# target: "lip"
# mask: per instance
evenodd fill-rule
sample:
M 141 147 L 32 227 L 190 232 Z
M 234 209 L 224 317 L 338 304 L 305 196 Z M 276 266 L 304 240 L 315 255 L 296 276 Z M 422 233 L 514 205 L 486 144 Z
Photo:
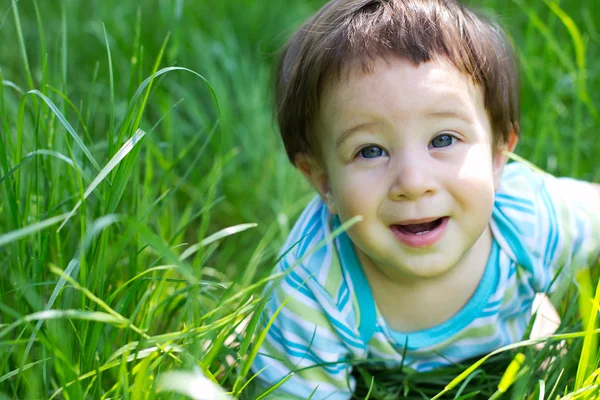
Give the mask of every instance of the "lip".
M 402 220 L 404 221 L 395 222 L 394 225 L 400 225 L 415 224 L 428 223 L 446 217 L 441 216 L 439 217 L 435 217 L 418 219 Z
M 406 220 L 399 223 L 391 225 L 390 228 L 398 240 L 409 247 L 420 248 L 428 247 L 432 246 L 439 241 L 446 231 L 449 219 L 448 217 L 441 217 L 442 221 L 438 227 L 426 233 L 417 235 L 406 233 L 398 229 L 395 225 L 400 225 L 424 223 L 431 222 L 441 218 L 439 217 L 435 218 L 430 218 L 410 220 Z

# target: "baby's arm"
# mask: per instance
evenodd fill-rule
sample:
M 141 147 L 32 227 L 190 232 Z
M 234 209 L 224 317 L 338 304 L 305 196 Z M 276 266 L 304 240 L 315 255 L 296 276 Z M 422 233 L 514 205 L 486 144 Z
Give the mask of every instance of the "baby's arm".
M 600 251 L 600 185 L 570 178 L 558 178 L 516 162 L 506 166 L 501 188 L 502 195 L 520 199 L 518 205 L 508 206 L 505 211 L 517 228 L 524 248 L 521 254 L 529 253 L 529 257 L 524 257 L 520 262 L 533 273 L 531 285 L 535 291 L 549 294 L 554 303 L 560 302 L 579 271 L 597 265 Z
M 564 179 L 562 183 L 563 187 L 567 190 L 572 189 L 572 192 L 578 196 L 582 196 L 583 197 L 582 201 L 596 207 L 600 210 L 600 184 L 592 183 L 571 179 Z
M 574 263 L 575 270 L 587 267 L 595 267 L 598 263 L 598 257 L 600 250 L 600 184 L 583 181 L 570 178 L 551 178 L 546 181 L 546 188 L 550 196 L 555 203 L 554 208 L 557 214 L 555 220 L 557 235 L 560 239 L 561 246 L 567 246 L 563 249 L 571 253 L 570 257 Z M 561 260 L 559 250 L 550 260 Z M 559 263 L 554 266 L 559 268 Z

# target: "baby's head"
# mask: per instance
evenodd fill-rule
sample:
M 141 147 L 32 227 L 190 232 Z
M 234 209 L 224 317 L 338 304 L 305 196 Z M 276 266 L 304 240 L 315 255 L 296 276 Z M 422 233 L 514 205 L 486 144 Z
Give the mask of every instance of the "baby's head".
M 321 195 L 330 212 L 344 221 L 359 214 L 364 219 L 348 231 L 363 265 L 377 265 L 390 278 L 401 276 L 435 277 L 471 259 L 484 257 L 489 245 L 489 226 L 495 195 L 506 159 L 503 150 L 513 151 L 519 133 L 519 93 L 514 56 L 502 29 L 452 0 L 332 0 L 297 31 L 288 44 L 278 70 L 276 93 L 279 126 L 289 159 L 299 168 Z
M 377 60 L 400 59 L 416 66 L 431 61 L 442 61 L 468 76 L 472 82 L 483 90 L 484 105 L 490 120 L 494 146 L 508 142 L 511 132 L 519 136 L 519 100 L 518 79 L 513 53 L 502 29 L 496 24 L 480 16 L 453 0 L 332 0 L 303 25 L 290 40 L 281 59 L 276 80 L 276 97 L 277 115 L 281 133 L 289 159 L 295 164 L 298 152 L 320 159 L 327 156 L 320 153 L 318 120 L 322 111 L 323 96 L 326 91 L 335 89 L 338 84 L 352 78 L 352 74 L 358 71 L 368 74 L 373 72 Z

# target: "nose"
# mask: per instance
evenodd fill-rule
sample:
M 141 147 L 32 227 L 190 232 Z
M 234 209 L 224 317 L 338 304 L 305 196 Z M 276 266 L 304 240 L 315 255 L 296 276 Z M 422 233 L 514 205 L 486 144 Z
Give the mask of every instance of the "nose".
M 413 201 L 425 196 L 434 194 L 436 191 L 436 181 L 434 168 L 432 168 L 432 161 L 428 154 L 421 154 L 417 151 L 405 152 L 392 161 L 391 165 L 392 183 L 390 188 L 389 195 L 392 200 L 409 200 Z

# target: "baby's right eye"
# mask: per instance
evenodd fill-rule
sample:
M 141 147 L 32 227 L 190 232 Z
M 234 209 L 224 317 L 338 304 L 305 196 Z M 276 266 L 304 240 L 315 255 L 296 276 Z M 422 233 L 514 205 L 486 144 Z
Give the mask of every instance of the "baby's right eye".
M 385 150 L 378 146 L 372 145 L 364 147 L 360 150 L 359 155 L 360 157 L 368 159 L 373 158 L 381 157 L 383 156 L 387 156 L 387 152 Z

